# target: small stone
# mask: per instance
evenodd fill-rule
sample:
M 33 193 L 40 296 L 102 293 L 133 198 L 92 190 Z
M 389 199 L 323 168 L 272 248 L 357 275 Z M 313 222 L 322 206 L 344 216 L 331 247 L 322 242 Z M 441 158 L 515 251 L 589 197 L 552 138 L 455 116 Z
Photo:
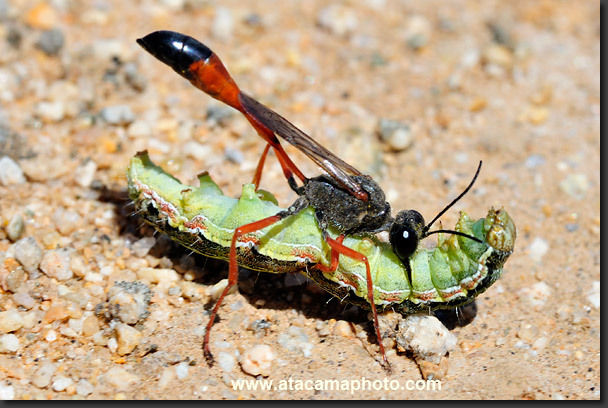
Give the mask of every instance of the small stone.
M 77 384 L 76 387 L 76 392 L 79 396 L 84 397 L 85 397 L 93 392 L 94 388 L 92 384 L 88 381 L 85 379 L 80 379 Z
M 534 154 L 529 156 L 526 160 L 525 164 L 527 168 L 533 169 L 545 164 L 546 160 L 545 160 L 544 156 L 543 156 L 539 154 Z
M 113 125 L 127 125 L 134 121 L 135 117 L 131 109 L 128 105 L 114 105 L 102 109 L 100 113 L 100 117 L 107 123 Z
M 59 20 L 57 13 L 49 3 L 43 1 L 39 2 L 25 14 L 25 22 L 31 27 L 38 29 L 49 29 L 58 24 Z
M 188 363 L 184 361 L 185 362 L 181 362 L 175 366 L 175 372 L 178 379 L 185 379 L 188 375 L 189 368 Z
M 23 217 L 19 214 L 15 214 L 10 220 L 8 224 L 5 229 L 8 237 L 13 243 L 20 239 L 21 235 L 23 234 L 24 228 L 24 222 Z
M 215 16 L 212 23 L 211 28 L 211 35 L 220 40 L 227 41 L 232 37 L 234 28 L 234 19 L 231 12 L 228 8 L 224 7 L 217 7 L 215 11 Z
M 107 309 L 110 316 L 117 318 L 124 323 L 129 324 L 135 324 L 148 317 L 149 313 L 148 308 L 151 297 L 151 292 L 147 285 L 138 281 L 131 282 L 121 281 L 115 284 L 108 292 L 108 300 Z
M 17 336 L 13 334 L 5 334 L 0 336 L 0 353 L 13 353 L 19 350 L 20 342 Z
M 18 267 L 11 269 L 6 277 L 5 282 L 5 288 L 9 291 L 14 293 L 18 292 L 20 287 L 24 283 L 27 278 L 25 273 L 22 267 Z
M 538 308 L 542 307 L 551 295 L 551 288 L 544 282 L 539 282 L 529 287 L 522 289 L 522 297 L 528 301 L 533 307 Z
M 82 334 L 87 337 L 89 337 L 93 335 L 99 331 L 99 322 L 96 316 L 94 315 L 90 315 L 83 319 L 82 324 Z
M 493 64 L 499 66 L 503 68 L 511 68 L 513 64 L 513 55 L 511 51 L 505 46 L 496 44 L 493 44 L 486 48 L 483 55 L 485 62 L 489 64 Z
M 396 151 L 400 151 L 409 148 L 413 143 L 413 138 L 411 128 L 409 125 L 401 123 L 400 122 L 383 118 L 380 120 L 378 130 L 379 135 L 382 141 L 388 144 L 390 148 Z
M 41 33 L 38 41 L 35 45 L 40 49 L 46 54 L 50 56 L 54 56 L 58 55 L 63 46 L 65 41 L 63 32 L 59 29 L 49 29 L 51 30 L 46 30 Z
M 66 104 L 62 101 L 42 101 L 37 103 L 35 107 L 35 113 L 39 118 L 48 123 L 59 122 L 65 118 L 66 114 Z
M 400 321 L 396 337 L 397 344 L 404 349 L 412 351 L 414 355 L 435 364 L 440 364 L 442 357 L 455 348 L 457 341 L 456 337 L 434 316 L 424 315 L 411 315 Z
M 312 354 L 313 344 L 309 342 L 309 339 L 304 330 L 300 327 L 294 326 L 290 326 L 286 332 L 279 334 L 277 341 L 280 345 L 290 351 L 295 352 L 300 352 L 306 357 L 310 357 Z
M 172 269 L 160 269 L 147 267 L 143 267 L 143 268 L 136 270 L 137 278 L 152 283 L 159 283 L 163 282 L 164 285 L 169 286 L 170 283 L 178 281 L 179 277 L 176 271 Z
M 591 304 L 594 308 L 599 309 L 600 307 L 600 281 L 593 281 L 592 283 L 592 287 L 587 293 L 587 299 Z
M 50 343 L 55 341 L 57 338 L 57 334 L 55 330 L 49 330 L 46 335 L 45 338 L 46 341 Z
M 78 185 L 84 188 L 89 187 L 92 183 L 97 170 L 97 164 L 93 160 L 89 160 L 77 167 L 75 174 L 75 180 Z
M 354 336 L 352 328 L 349 322 L 348 322 L 344 320 L 337 320 L 333 327 L 333 334 L 339 336 L 346 338 L 353 338 Z
M 231 162 L 236 164 L 240 164 L 244 161 L 244 157 L 243 153 L 239 150 L 231 147 L 226 147 L 224 151 L 224 155 L 227 160 Z
M 228 279 L 222 279 L 217 283 L 210 288 L 208 290 L 208 295 L 210 296 L 211 300 L 216 300 L 219 298 L 223 291 L 228 285 Z M 237 290 L 237 285 L 234 285 L 228 293 L 228 294 L 233 293 Z
M 140 342 L 143 334 L 136 329 L 128 325 L 123 323 L 116 324 L 115 330 L 117 338 L 117 345 L 118 343 L 117 352 L 120 355 L 125 355 L 131 353 Z
M 532 345 L 532 348 L 539 351 L 543 350 L 547 345 L 549 341 L 550 340 L 546 337 L 540 337 L 534 341 Z
M 586 175 L 579 173 L 573 174 L 568 174 L 565 179 L 560 182 L 560 188 L 567 194 L 575 199 L 580 200 L 584 198 L 589 188 L 589 182 Z
M 167 387 L 175 377 L 175 370 L 171 367 L 165 367 L 162 372 L 158 381 L 158 388 L 163 389 Z
M 42 363 L 41 367 L 36 370 L 32 378 L 32 382 L 35 386 L 39 388 L 43 388 L 47 387 L 50 383 L 52 375 L 54 374 L 57 368 L 55 364 L 50 362 L 47 362 L 43 364 Z
M 407 45 L 412 49 L 416 51 L 424 47 L 428 43 L 432 30 L 431 24 L 426 17 L 419 15 L 411 16 L 406 23 L 406 30 L 405 37 Z
M 45 253 L 40 264 L 40 269 L 48 276 L 56 279 L 62 281 L 72 278 L 73 273 L 70 267 L 70 251 L 65 248 L 60 248 L 47 251 Z
M 187 281 L 181 281 L 180 284 L 182 294 L 181 295 L 185 298 L 193 302 L 201 302 L 206 298 L 206 294 L 204 288 L 199 284 L 193 282 Z
M 442 380 L 447 374 L 449 365 L 448 364 L 448 359 L 446 356 L 442 356 L 439 363 L 434 363 L 428 360 L 418 357 L 417 356 L 416 361 L 423 377 L 426 380 Z
M 69 210 L 62 208 L 57 208 L 53 214 L 55 226 L 58 231 L 63 235 L 69 235 L 82 225 L 82 220 L 79 214 L 73 210 Z
M 60 375 L 56 376 L 52 384 L 52 386 L 53 390 L 57 392 L 62 392 L 63 391 L 71 385 L 73 384 L 73 382 L 69 377 L 61 376 L 63 375 Z
M 28 310 L 33 308 L 35 306 L 36 302 L 34 298 L 31 297 L 27 291 L 19 291 L 13 295 L 13 301 L 17 304 L 15 305 L 21 306 Z
M 14 390 L 12 385 L 8 385 L 5 381 L 1 381 L 3 382 L 0 382 L 0 400 L 4 401 L 13 400 L 15 396 Z
M 25 183 L 26 181 L 24 174 L 20 166 L 14 160 L 7 156 L 3 156 L 0 160 L 0 184 L 6 186 Z
M 156 244 L 156 239 L 153 237 L 145 237 L 138 240 L 133 243 L 131 248 L 135 256 L 142 258 L 143 257 L 148 254 L 149 250 Z
M 272 367 L 272 363 L 275 358 L 275 355 L 271 347 L 267 345 L 257 345 L 247 350 L 240 356 L 240 363 L 244 372 L 254 376 L 261 375 L 265 377 L 270 375 Z
M 1 312 L 0 313 L 0 333 L 9 333 L 15 331 L 19 329 L 23 326 L 23 318 L 19 312 L 13 309 Z
M 235 357 L 231 354 L 226 352 L 218 352 L 217 355 L 218 364 L 223 371 L 227 373 L 232 371 L 236 365 L 236 361 Z
M 536 237 L 530 245 L 528 249 L 528 254 L 536 263 L 541 262 L 543 258 L 549 249 L 549 245 L 547 241 L 540 237 Z
M 337 4 L 333 4 L 322 9 L 317 16 L 317 24 L 321 27 L 338 36 L 348 36 L 357 30 L 359 24 L 356 13 L 350 8 L 346 6 Z
M 113 367 L 103 376 L 106 382 L 110 385 L 114 387 L 118 391 L 127 391 L 133 385 L 140 381 L 137 375 L 130 373 L 126 370 L 120 367 Z
M 206 118 L 207 122 L 211 125 L 216 125 L 225 126 L 230 120 L 234 115 L 234 110 L 224 105 L 216 104 L 208 104 L 206 111 Z
M 33 237 L 26 237 L 21 239 L 14 244 L 14 253 L 15 257 L 29 274 L 33 273 L 37 271 L 43 257 L 43 252 L 41 248 Z

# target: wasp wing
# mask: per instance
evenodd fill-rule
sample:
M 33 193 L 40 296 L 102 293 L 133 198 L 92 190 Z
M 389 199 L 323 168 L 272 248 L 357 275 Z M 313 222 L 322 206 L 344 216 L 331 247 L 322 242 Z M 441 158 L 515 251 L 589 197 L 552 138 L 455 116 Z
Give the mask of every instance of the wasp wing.
M 322 168 L 334 179 L 340 184 L 353 193 L 367 195 L 358 183 L 352 179 L 349 175 L 361 175 L 361 172 L 349 164 L 345 162 L 280 115 L 254 99 L 241 92 L 240 97 L 241 102 L 246 111 L 266 127 L 289 143 L 296 147 Z

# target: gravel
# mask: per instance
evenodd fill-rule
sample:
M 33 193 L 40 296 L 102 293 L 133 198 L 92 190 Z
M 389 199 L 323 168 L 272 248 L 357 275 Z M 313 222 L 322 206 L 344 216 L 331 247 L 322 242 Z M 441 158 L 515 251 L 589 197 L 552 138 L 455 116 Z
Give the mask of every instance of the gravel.
M 14 244 L 14 251 L 15 257 L 28 273 L 36 272 L 43 258 L 43 251 L 34 237 L 26 237 L 21 239 Z
M 62 31 L 58 29 L 49 29 L 51 30 L 46 30 L 41 33 L 38 41 L 35 45 L 40 49 L 46 54 L 50 56 L 55 56 L 59 54 L 64 45 L 65 41 L 64 35 Z
M 7 186 L 21 184 L 25 183 L 26 181 L 24 174 L 21 168 L 18 163 L 11 158 L 7 156 L 0 157 L 0 185 Z

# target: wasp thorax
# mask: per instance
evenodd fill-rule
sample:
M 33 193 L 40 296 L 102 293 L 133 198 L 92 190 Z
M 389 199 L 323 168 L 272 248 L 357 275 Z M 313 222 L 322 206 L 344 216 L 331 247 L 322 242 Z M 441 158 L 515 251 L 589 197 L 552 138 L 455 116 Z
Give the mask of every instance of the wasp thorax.
M 411 255 L 416 251 L 418 244 L 424 233 L 425 223 L 423 216 L 418 211 L 412 210 L 406 210 L 398 213 L 392 226 L 389 232 L 389 239 L 394 252 L 405 264 Z

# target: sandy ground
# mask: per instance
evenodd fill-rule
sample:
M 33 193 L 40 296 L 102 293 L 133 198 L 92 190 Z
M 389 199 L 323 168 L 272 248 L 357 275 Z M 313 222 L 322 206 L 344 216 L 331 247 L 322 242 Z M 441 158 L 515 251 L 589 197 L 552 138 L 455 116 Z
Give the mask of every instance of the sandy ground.
M 4 157 L 0 171 L 0 393 L 1 399 L 347 399 L 352 398 L 421 399 L 599 399 L 600 395 L 600 36 L 599 2 L 403 1 L 336 2 L 332 7 L 321 1 L 215 1 L 179 0 L 128 2 L 0 1 L 0 157 Z M 440 391 L 376 390 L 234 390 L 231 380 L 255 378 L 243 372 L 237 357 L 258 343 L 268 345 L 274 354 L 268 381 L 337 380 L 420 380 L 421 372 L 411 355 L 389 352 L 394 374 L 388 376 L 374 359 L 378 351 L 365 312 L 334 300 L 313 285 L 290 277 L 242 272 L 240 290 L 228 296 L 212 333 L 212 346 L 223 363 L 209 368 L 201 352 L 202 328 L 207 321 L 212 287 L 226 277 L 227 264 L 189 254 L 154 232 L 131 213 L 125 198 L 125 169 L 132 154 L 146 148 L 154 160 L 188 184 L 199 172 L 207 169 L 228 195 L 236 195 L 252 175 L 263 144 L 241 116 L 231 115 L 135 44 L 135 39 L 157 29 L 169 29 L 195 36 L 216 51 L 242 88 L 278 111 L 347 161 L 378 179 L 394 209 L 415 208 L 429 219 L 467 185 L 480 159 L 485 163 L 474 190 L 443 217 L 443 226 L 452 226 L 461 208 L 478 218 L 491 206 L 505 206 L 519 227 L 516 247 L 501 279 L 477 300 L 470 320 L 452 329 L 459 342 L 447 359 L 449 367 Z M 115 281 L 144 281 L 152 292 L 149 316 L 138 323 L 110 323 L 95 311 L 106 300 Z M 294 200 L 274 156 L 270 156 L 262 183 L 285 206 Z M 386 141 L 377 134 L 381 118 L 404 124 L 400 137 Z M 319 171 L 305 156 L 287 146 L 288 152 L 308 176 Z M 251 323 L 264 318 L 269 324 L 268 330 L 254 330 Z M 360 338 L 344 330 L 344 321 L 354 323 Z M 300 347 L 285 347 L 285 333 Z

